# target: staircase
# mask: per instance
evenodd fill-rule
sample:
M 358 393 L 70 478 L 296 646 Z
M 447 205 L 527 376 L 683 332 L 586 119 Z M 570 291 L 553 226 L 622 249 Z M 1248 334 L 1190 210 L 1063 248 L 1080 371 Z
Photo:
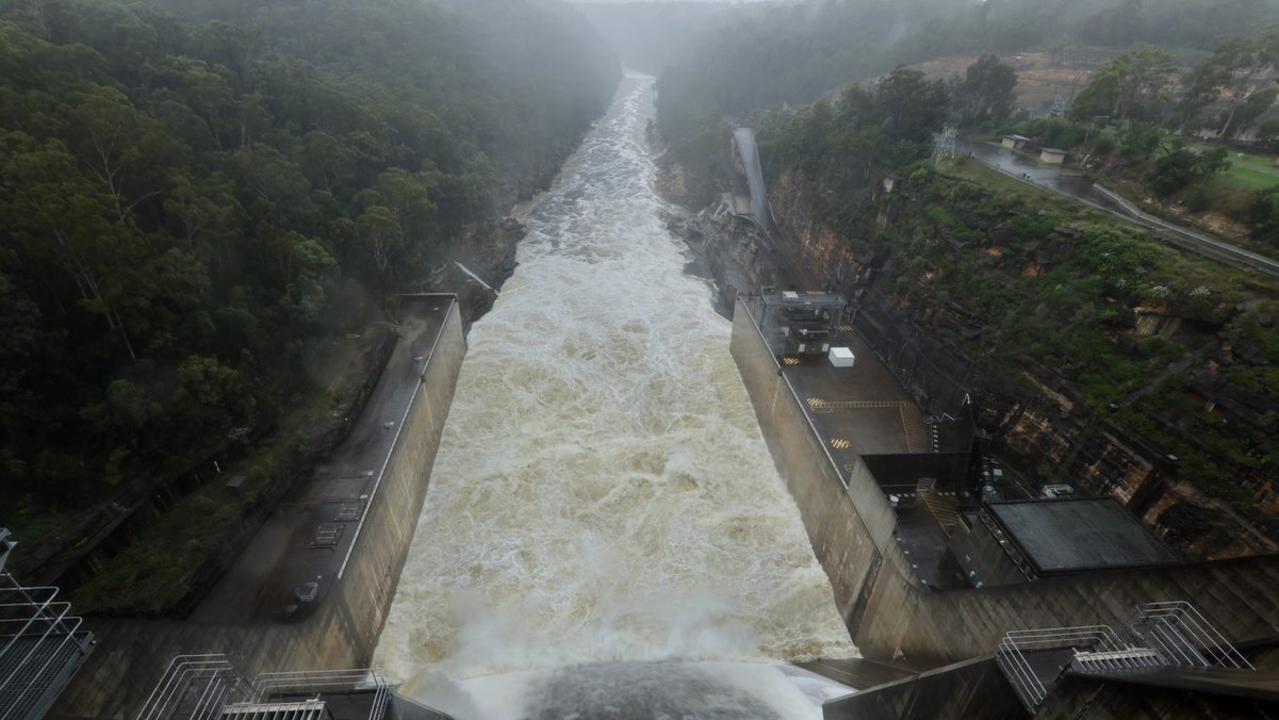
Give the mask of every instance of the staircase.
M 1063 674 L 1112 678 L 1118 676 L 1189 670 L 1233 673 L 1254 671 L 1253 665 L 1189 601 L 1152 602 L 1138 606 L 1121 633 L 1105 625 L 1009 631 L 1001 641 L 996 656 L 996 661 L 1026 708 L 1033 713 L 1043 702 Z

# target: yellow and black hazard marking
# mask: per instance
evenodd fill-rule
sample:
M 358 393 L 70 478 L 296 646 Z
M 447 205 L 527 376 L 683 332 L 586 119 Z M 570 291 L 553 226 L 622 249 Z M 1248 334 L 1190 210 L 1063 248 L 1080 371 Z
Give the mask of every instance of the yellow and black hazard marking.
M 835 401 L 817 397 L 809 397 L 805 400 L 812 412 L 830 412 L 838 410 L 850 410 L 892 408 L 900 409 L 908 404 L 908 401 L 875 400 L 841 400 Z
M 839 330 L 843 332 L 850 333 L 854 332 L 854 327 L 850 324 L 847 323 L 839 325 Z
M 783 358 L 783 364 L 786 366 L 795 366 L 799 365 L 801 361 L 800 358 L 793 356 L 787 356 Z
M 834 449 L 843 450 L 850 449 L 852 445 L 851 441 L 843 438 L 834 437 L 830 439 L 830 444 Z

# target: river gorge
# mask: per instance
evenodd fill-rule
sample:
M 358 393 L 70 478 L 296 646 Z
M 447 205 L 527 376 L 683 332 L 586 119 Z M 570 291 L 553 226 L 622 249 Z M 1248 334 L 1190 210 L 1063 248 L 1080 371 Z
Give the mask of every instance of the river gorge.
M 715 312 L 708 283 L 684 273 L 687 250 L 662 224 L 663 201 L 653 191 L 656 169 L 643 134 L 654 98 L 651 77 L 627 76 L 609 110 L 570 159 L 556 184 L 530 206 L 518 266 L 489 314 L 475 324 L 419 524 L 375 656 L 375 664 L 408 683 L 403 690 L 458 716 L 539 716 L 535 688 L 556 686 L 555 699 L 659 682 L 673 691 L 705 696 L 709 687 L 758 689 L 763 700 L 745 696 L 738 711 L 697 717 L 774 717 L 740 709 L 759 702 L 776 707 L 768 695 L 796 692 L 772 663 L 857 653 L 833 603 L 831 585 L 813 554 L 798 511 L 773 465 L 728 348 L 731 324 Z

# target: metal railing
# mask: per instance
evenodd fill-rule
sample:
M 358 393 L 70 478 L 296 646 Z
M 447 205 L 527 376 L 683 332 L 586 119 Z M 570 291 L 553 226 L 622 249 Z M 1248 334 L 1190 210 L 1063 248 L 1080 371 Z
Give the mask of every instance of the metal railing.
M 1011 631 L 1007 632 L 998 645 L 996 660 L 1024 704 L 1032 709 L 1043 702 L 1049 689 L 1066 666 L 1037 667 L 1030 658 L 1043 651 L 1086 649 L 1091 652 L 1110 652 L 1124 650 L 1127 646 L 1116 632 L 1109 625 L 1096 625 Z
M 262 702 L 270 698 L 283 694 L 318 693 L 334 693 L 358 691 L 372 691 L 374 695 L 369 720 L 383 720 L 389 701 L 390 685 L 379 672 L 369 669 L 351 670 L 273 672 L 259 674 L 254 683 L 254 702 Z
M 58 599 L 59 589 L 51 586 L 24 587 L 0 566 L 0 720 L 29 720 L 42 717 L 83 659 L 93 648 L 93 635 L 83 628 L 82 618 L 71 615 L 71 603 Z M 12 547 L 7 531 L 0 529 L 0 542 Z
M 181 655 L 173 659 L 137 716 L 137 720 L 215 720 L 229 714 L 239 718 L 251 718 L 303 717 L 306 707 L 315 707 L 315 700 L 324 696 L 368 691 L 373 694 L 369 720 L 383 720 L 390 700 L 390 686 L 379 672 L 366 669 L 346 670 L 266 672 L 249 681 L 234 659 L 224 654 Z
M 178 655 L 173 658 L 137 716 L 137 720 L 166 720 L 170 718 L 189 718 L 195 720 L 219 717 L 224 704 L 250 691 L 231 658 L 224 654 Z
M 1229 669 L 1250 670 L 1256 669 L 1215 626 L 1211 624 L 1195 606 L 1184 600 L 1143 604 L 1139 606 L 1127 626 L 1131 634 L 1162 654 L 1170 666 L 1207 668 L 1214 667 Z
M 1041 704 L 1061 674 L 1067 669 L 1077 674 L 1108 674 L 1178 667 L 1250 670 L 1256 669 L 1196 607 L 1187 601 L 1151 602 L 1138 606 L 1121 634 L 1107 625 L 1101 625 L 1009 631 L 999 642 L 995 659 L 1024 705 L 1032 711 Z

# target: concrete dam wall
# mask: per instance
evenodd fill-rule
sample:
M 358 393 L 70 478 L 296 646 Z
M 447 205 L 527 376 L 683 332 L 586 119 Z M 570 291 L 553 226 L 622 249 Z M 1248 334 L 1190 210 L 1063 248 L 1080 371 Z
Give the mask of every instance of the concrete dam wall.
M 832 583 L 836 603 L 860 651 L 869 659 L 900 662 L 916 668 L 928 668 L 992 653 L 1000 637 L 1010 629 L 1110 623 L 1119 626 L 1137 604 L 1165 600 L 1191 600 L 1230 637 L 1241 642 L 1279 636 L 1279 598 L 1272 589 L 1279 585 L 1279 555 L 1189 564 L 1169 568 L 1121 572 L 1095 572 L 1042 579 L 1019 585 L 976 589 L 941 591 L 923 586 L 894 536 L 897 517 L 863 461 L 853 461 L 842 477 L 746 304 L 738 301 L 735 311 L 731 348 L 770 451 L 799 508 L 815 552 Z
M 183 621 L 101 620 L 90 622 L 99 645 L 55 707 L 55 715 L 65 717 L 132 718 L 149 694 L 171 658 L 181 654 L 226 653 L 238 658 L 240 667 L 251 675 L 266 670 L 367 667 L 385 620 L 416 525 L 466 349 L 458 303 L 450 296 L 448 309 L 406 408 L 400 428 L 343 572 L 321 605 L 305 620 L 290 624 L 208 624 Z M 406 346 L 396 348 L 396 353 L 417 352 Z M 441 300 L 440 295 L 419 298 Z

